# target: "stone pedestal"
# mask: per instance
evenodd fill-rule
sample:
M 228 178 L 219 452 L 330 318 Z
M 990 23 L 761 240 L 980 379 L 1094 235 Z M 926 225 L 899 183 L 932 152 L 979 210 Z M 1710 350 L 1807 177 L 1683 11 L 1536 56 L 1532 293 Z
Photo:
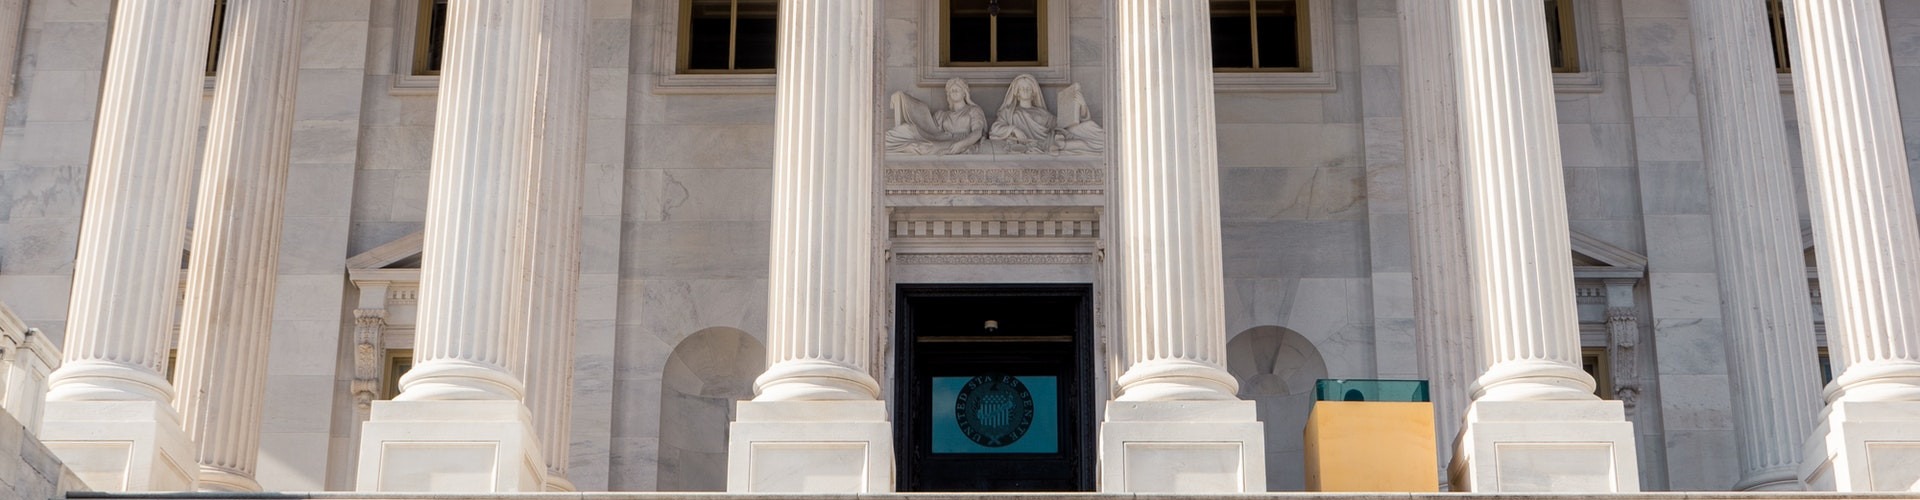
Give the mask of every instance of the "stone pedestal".
M 172 408 L 164 403 L 153 401 L 49 401 L 45 410 L 45 422 L 39 435 L 42 443 L 53 452 L 91 489 L 101 491 L 187 491 L 195 488 L 198 469 L 194 444 L 182 430 L 181 423 Z
M 1262 424 L 1257 420 L 1255 403 L 1251 401 L 1113 401 L 1108 403 L 1099 441 L 1099 490 L 1103 493 L 1237 493 L 1266 491 L 1265 439 Z
M 1920 402 L 1861 402 L 1839 401 L 1828 407 L 1823 423 L 1814 430 L 1814 438 L 1806 442 L 1803 475 L 1810 491 L 1920 491 L 1920 424 Z
M 762 493 L 880 493 L 892 491 L 894 481 L 893 430 L 888 421 L 885 403 L 880 401 L 742 401 L 738 403 L 736 421 L 732 423 L 728 455 L 728 491 Z
M 1449 470 L 1450 482 L 1457 490 L 1485 493 L 1558 492 L 1635 492 L 1639 491 L 1636 447 L 1631 423 L 1625 421 L 1623 405 L 1617 401 L 1477 401 L 1468 408 L 1465 429 L 1455 444 L 1455 456 Z
M 371 419 L 362 430 L 364 442 L 360 452 L 356 491 L 437 492 L 536 492 L 545 489 L 545 469 L 530 412 L 517 401 L 374 401 Z

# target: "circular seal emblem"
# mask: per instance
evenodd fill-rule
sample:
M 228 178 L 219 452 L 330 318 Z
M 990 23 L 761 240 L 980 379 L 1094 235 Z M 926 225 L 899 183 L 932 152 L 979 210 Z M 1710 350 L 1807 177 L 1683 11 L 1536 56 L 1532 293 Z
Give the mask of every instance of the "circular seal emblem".
M 994 374 L 976 376 L 963 386 L 955 399 L 955 418 L 963 434 L 979 445 L 992 448 L 1004 447 L 1017 441 L 1028 431 L 1033 419 L 1035 408 L 1032 396 L 1026 387 L 1014 376 Z

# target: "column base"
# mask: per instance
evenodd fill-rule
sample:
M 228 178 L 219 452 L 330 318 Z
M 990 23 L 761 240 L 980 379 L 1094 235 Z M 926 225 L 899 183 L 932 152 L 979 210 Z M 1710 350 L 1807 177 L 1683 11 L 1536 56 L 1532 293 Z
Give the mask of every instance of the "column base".
M 208 492 L 261 492 L 261 487 L 254 478 L 236 473 L 230 470 L 202 465 L 199 470 L 199 478 L 198 490 Z
M 194 491 L 197 486 L 197 451 L 172 407 L 156 401 L 49 401 L 46 405 L 40 439 L 89 489 L 114 492 L 162 491 Z
M 1266 491 L 1264 430 L 1257 418 L 1255 403 L 1250 401 L 1109 401 L 1101 428 L 1099 445 L 1100 493 L 1245 493 Z
M 545 491 L 550 492 L 576 492 L 576 486 L 568 479 L 564 477 L 548 474 L 546 482 Z
M 1564 493 L 1639 492 L 1637 457 L 1632 424 L 1625 420 L 1624 407 L 1619 401 L 1476 401 L 1469 406 L 1463 430 L 1456 444 L 1454 458 L 1449 470 L 1452 490 L 1486 493 L 1542 492 Z
M 1806 445 L 1800 475 L 1811 491 L 1867 492 L 1872 491 L 1920 491 L 1920 432 L 1920 402 L 1880 402 L 1838 401 L 1830 404 Z
M 728 493 L 886 493 L 894 490 L 894 465 L 892 431 L 884 401 L 738 401 L 736 421 L 731 424 L 728 454 Z
M 369 422 L 363 423 L 356 490 L 366 492 L 542 492 L 546 487 L 545 467 L 528 409 L 518 401 L 374 401 Z

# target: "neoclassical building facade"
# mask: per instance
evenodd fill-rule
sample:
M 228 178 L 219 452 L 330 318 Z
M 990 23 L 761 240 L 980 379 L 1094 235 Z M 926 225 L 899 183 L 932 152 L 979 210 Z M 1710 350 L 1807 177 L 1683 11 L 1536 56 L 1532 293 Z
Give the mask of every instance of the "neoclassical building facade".
M 1914 491 L 1920 479 L 1920 245 L 1908 135 L 1920 115 L 1920 0 L 18 0 L 0 3 L 0 103 L 0 362 L 8 363 L 3 406 L 89 489 L 257 491 L 1078 491 L 1222 493 L 1305 489 L 1303 429 L 1320 379 L 1420 379 L 1431 385 L 1437 487 L 1474 492 L 1717 490 Z

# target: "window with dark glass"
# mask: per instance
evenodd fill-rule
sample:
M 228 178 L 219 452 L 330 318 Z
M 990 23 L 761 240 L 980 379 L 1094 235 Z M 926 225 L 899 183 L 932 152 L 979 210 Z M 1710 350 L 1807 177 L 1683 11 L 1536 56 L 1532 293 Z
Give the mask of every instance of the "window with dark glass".
M 1545 16 L 1552 71 L 1556 73 L 1581 73 L 1572 0 L 1545 0 Z
M 1047 64 L 1045 50 L 1047 2 L 1043 0 L 941 0 L 943 33 L 941 56 L 943 66 L 1043 66 Z
M 378 399 L 391 399 L 399 394 L 399 379 L 413 368 L 414 357 L 412 349 L 388 349 L 386 355 L 386 361 L 383 371 L 383 392 Z
M 1606 348 L 1583 348 L 1581 352 L 1581 359 L 1582 369 L 1595 380 L 1595 395 L 1602 399 L 1610 400 L 1614 398 L 1610 368 L 1610 355 Z
M 1308 0 L 1210 0 L 1213 66 L 1218 71 L 1307 71 L 1311 69 L 1309 46 Z
M 226 0 L 216 0 L 213 9 L 212 23 L 205 67 L 205 74 L 210 77 L 216 74 L 219 61 L 219 53 L 223 40 L 224 16 L 227 4 Z
M 1766 4 L 1768 9 L 1771 46 L 1775 66 L 1778 73 L 1790 73 L 1791 69 L 1786 28 L 1783 7 L 1781 0 L 1767 0 Z
M 680 19 L 679 54 L 679 73 L 770 73 L 774 71 L 777 38 L 778 0 L 683 0 Z
M 439 75 L 442 67 L 443 52 L 448 20 L 447 16 L 448 0 L 420 0 L 415 35 L 413 66 L 413 75 Z

